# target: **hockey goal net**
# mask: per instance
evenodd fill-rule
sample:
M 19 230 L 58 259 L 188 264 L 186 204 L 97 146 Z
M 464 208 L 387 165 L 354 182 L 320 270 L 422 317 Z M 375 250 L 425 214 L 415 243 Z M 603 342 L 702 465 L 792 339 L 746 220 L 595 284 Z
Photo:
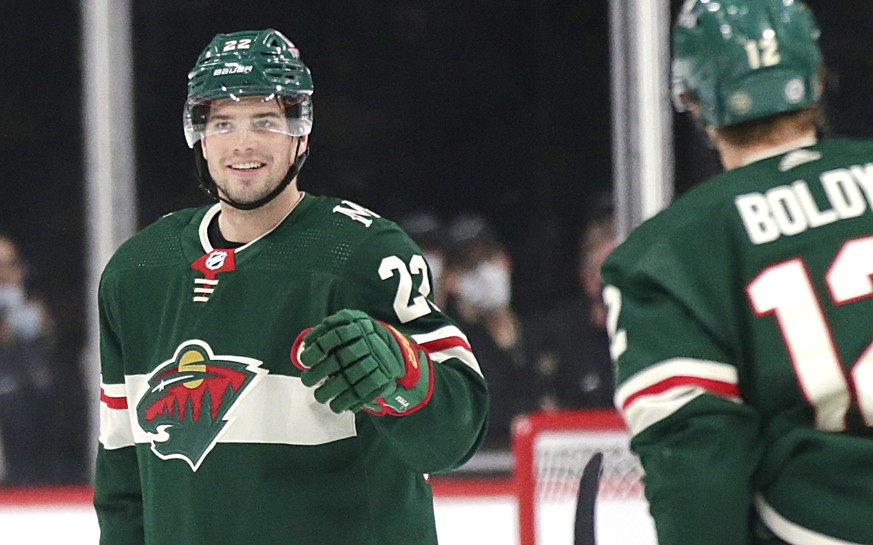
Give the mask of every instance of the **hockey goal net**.
M 643 471 L 636 456 L 629 449 L 630 436 L 620 416 L 611 409 L 532 413 L 515 422 L 513 432 L 514 479 L 518 501 L 520 545 L 573 545 L 577 495 L 582 471 L 595 452 L 604 453 L 603 468 L 595 507 L 595 527 L 598 545 L 654 545 L 656 541 L 653 523 L 648 513 L 648 505 L 644 497 L 642 481 Z

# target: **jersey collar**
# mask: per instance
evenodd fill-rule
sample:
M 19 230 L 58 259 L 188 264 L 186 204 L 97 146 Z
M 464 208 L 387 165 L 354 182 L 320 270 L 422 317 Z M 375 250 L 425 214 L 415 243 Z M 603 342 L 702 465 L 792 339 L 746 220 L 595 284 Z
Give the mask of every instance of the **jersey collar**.
M 740 166 L 746 166 L 752 163 L 778 156 L 783 155 L 789 152 L 800 148 L 809 147 L 817 144 L 818 140 L 815 136 L 807 136 L 787 143 L 779 146 L 773 147 L 759 153 L 752 154 L 744 158 Z
M 207 210 L 200 222 L 198 232 L 200 243 L 207 254 L 215 249 L 211 243 L 208 234 L 209 225 L 221 210 L 221 203 L 217 203 Z M 301 192 L 300 198 L 282 218 L 270 229 L 255 239 L 235 249 L 236 254 L 240 253 L 268 235 L 281 225 L 293 212 L 306 196 L 306 192 Z

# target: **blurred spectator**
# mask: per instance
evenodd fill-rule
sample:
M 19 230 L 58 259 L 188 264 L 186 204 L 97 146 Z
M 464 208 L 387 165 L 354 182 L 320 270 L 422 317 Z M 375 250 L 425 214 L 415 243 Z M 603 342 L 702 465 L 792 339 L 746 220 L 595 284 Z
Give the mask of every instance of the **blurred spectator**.
M 613 371 L 608 349 L 609 343 L 605 325 L 605 313 L 601 297 L 600 267 L 616 244 L 613 216 L 610 208 L 600 208 L 593 212 L 581 237 L 578 276 L 582 290 L 580 294 L 543 313 L 541 319 L 534 321 L 535 326 L 530 336 L 539 393 L 539 409 L 546 410 L 598 407 L 612 407 L 613 387 Z
M 26 269 L 15 243 L 8 237 L 0 235 L 0 443 L 2 447 L 2 473 L 0 485 L 27 485 L 46 484 L 56 479 L 57 445 L 53 444 L 52 405 L 53 371 L 52 358 L 53 330 L 51 320 L 43 305 L 28 295 L 25 286 Z
M 600 271 L 602 264 L 616 246 L 616 239 L 613 212 L 609 209 L 595 212 L 587 225 L 580 242 L 580 264 L 579 275 L 589 306 L 589 323 L 596 329 L 602 332 L 606 326 L 606 316 L 602 296 L 603 285 Z
M 502 243 L 498 240 L 485 220 L 477 216 L 462 216 L 449 225 L 448 236 L 450 247 L 443 281 L 448 294 L 447 312 L 459 322 L 473 349 L 488 384 L 491 401 L 491 409 L 484 449 L 508 449 L 510 445 L 510 431 L 513 418 L 534 408 L 535 401 L 530 386 L 531 370 L 526 349 L 526 326 L 511 306 L 511 260 Z
M 434 295 L 434 303 L 443 310 L 446 299 L 446 291 L 442 285 L 441 278 L 445 267 L 446 255 L 446 235 L 444 226 L 440 219 L 434 214 L 429 212 L 417 212 L 409 215 L 401 219 L 398 224 L 416 243 L 422 251 L 432 276 L 431 290 Z

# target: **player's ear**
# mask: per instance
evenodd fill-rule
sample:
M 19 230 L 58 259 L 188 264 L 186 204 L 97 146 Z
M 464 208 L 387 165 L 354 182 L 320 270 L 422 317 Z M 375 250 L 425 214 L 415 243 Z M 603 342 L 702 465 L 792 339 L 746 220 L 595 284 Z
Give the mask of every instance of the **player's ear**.
M 205 138 L 201 140 L 201 150 L 203 157 L 203 158 L 208 160 L 205 142 Z

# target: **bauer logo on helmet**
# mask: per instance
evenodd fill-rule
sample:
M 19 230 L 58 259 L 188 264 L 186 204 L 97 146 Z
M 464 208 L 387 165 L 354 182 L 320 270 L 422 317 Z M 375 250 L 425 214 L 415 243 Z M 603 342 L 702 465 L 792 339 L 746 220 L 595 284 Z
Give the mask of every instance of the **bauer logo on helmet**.
M 217 76 L 235 74 L 247 74 L 251 72 L 254 67 L 250 65 L 246 66 L 238 65 L 215 69 L 213 72 L 213 76 Z

